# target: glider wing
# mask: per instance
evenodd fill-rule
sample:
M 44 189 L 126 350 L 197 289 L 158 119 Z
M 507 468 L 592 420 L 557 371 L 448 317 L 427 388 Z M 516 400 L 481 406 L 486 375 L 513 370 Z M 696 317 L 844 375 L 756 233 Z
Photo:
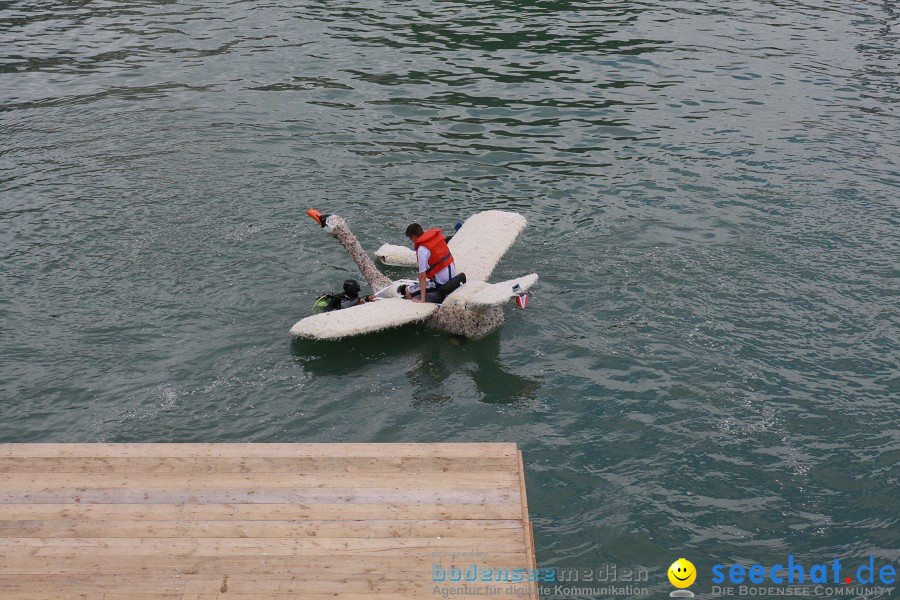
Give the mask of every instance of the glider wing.
M 538 279 L 538 274 L 530 274 L 518 278 L 493 284 L 489 284 L 483 281 L 473 281 L 462 286 L 456 291 L 449 295 L 443 304 L 447 306 L 474 309 L 502 304 L 516 296 L 518 292 L 512 289 L 518 283 L 521 292 L 525 292 L 535 285 Z
M 495 210 L 475 214 L 467 220 L 449 242 L 449 247 L 454 257 L 459 272 L 465 272 L 470 282 L 486 281 L 500 260 L 527 224 L 526 219 L 517 213 Z
M 375 251 L 376 257 L 384 264 L 391 266 L 410 267 L 417 267 L 417 260 L 415 252 L 409 247 L 390 244 L 384 244 Z
M 295 337 L 324 340 L 331 340 L 378 331 L 425 319 L 439 308 L 437 304 L 419 303 L 399 298 L 387 298 L 346 309 L 333 311 L 311 316 L 301 320 L 291 328 L 290 333 Z

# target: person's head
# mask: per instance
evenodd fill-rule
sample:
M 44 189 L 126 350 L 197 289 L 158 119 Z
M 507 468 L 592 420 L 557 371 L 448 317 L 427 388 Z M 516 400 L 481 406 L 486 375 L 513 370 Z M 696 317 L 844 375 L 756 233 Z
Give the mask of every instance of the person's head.
M 420 236 L 424 234 L 424 231 L 421 225 L 417 223 L 412 223 L 407 227 L 406 231 L 406 235 L 409 240 L 415 243 Z
M 356 280 L 352 279 L 347 279 L 343 284 L 343 288 L 346 295 L 351 298 L 356 298 L 360 291 L 360 285 Z

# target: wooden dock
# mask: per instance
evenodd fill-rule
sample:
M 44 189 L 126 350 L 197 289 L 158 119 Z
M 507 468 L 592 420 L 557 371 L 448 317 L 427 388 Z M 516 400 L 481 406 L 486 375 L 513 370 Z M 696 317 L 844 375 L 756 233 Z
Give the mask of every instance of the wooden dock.
M 476 597 L 536 598 L 537 584 L 527 581 L 512 582 L 518 569 L 535 569 L 534 548 L 527 507 L 521 454 L 512 443 L 464 444 L 0 444 L 0 600 L 291 600 L 401 600 L 442 597 L 440 589 L 457 589 L 449 598 L 469 598 L 463 588 L 481 588 Z

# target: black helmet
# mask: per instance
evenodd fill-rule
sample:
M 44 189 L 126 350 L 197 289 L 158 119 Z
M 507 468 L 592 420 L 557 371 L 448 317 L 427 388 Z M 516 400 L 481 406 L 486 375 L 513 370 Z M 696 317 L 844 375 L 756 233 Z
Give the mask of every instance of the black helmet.
M 343 284 L 343 289 L 345 293 L 349 296 L 353 298 L 357 297 L 360 291 L 360 285 L 356 280 L 352 279 L 347 279 Z

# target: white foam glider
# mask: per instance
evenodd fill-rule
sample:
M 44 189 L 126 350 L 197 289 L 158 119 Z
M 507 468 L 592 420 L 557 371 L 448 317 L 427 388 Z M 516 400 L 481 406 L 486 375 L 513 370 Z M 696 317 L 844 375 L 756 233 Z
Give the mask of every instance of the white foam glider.
M 448 296 L 442 304 L 418 303 L 402 298 L 397 290 L 400 285 L 415 282 L 407 279 L 396 280 L 377 292 L 375 301 L 350 308 L 311 316 L 296 323 L 290 331 L 293 336 L 311 339 L 332 340 L 386 329 L 424 320 L 445 307 L 475 312 L 489 310 L 506 302 L 520 293 L 526 292 L 536 284 L 538 276 L 534 273 L 499 283 L 490 284 L 486 281 L 500 260 L 527 224 L 523 216 L 510 212 L 494 210 L 476 214 L 468 219 L 448 243 L 459 271 L 466 273 L 467 282 Z M 375 254 L 384 263 L 399 266 L 416 267 L 415 254 L 410 248 L 385 244 Z
M 423 320 L 437 310 L 439 305 L 426 303 L 415 303 L 399 297 L 382 299 L 342 310 L 338 310 L 314 315 L 301 320 L 290 329 L 292 336 L 312 339 L 333 340 L 398 326 L 408 323 Z
M 527 224 L 526 219 L 519 214 L 505 211 L 493 210 L 475 214 L 466 220 L 458 232 L 453 236 L 448 245 L 460 272 L 465 272 L 469 280 L 487 281 L 493 270 Z M 382 263 L 394 266 L 417 267 L 415 251 L 408 247 L 388 244 L 384 244 L 374 253 Z

